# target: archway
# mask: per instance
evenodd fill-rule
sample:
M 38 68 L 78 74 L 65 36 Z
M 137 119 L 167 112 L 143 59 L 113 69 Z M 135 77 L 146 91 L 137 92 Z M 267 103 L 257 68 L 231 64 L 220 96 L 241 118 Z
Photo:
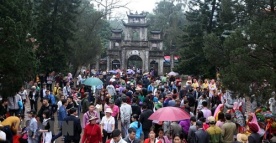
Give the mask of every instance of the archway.
M 157 62 L 154 60 L 150 62 L 150 72 L 152 73 L 153 70 L 154 72 L 154 74 L 153 72 L 154 76 L 158 76 L 158 62 Z
M 129 57 L 127 63 L 127 68 L 131 68 L 135 67 L 136 68 L 140 68 L 140 70 L 143 66 L 143 62 L 141 58 L 137 55 L 133 55 Z
M 120 61 L 118 60 L 113 60 L 112 63 L 112 70 L 114 70 L 120 68 Z
M 150 69 L 153 70 L 151 69 L 158 70 L 158 62 L 157 62 L 154 60 L 150 62 Z

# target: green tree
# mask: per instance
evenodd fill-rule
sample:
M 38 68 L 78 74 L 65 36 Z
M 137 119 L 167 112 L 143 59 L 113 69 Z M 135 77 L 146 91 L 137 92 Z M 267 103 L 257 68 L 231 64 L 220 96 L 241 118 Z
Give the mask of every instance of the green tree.
M 172 46 L 172 44 L 176 44 L 176 48 L 178 48 L 176 39 L 183 34 L 183 30 L 182 29 L 185 22 L 185 16 L 183 10 L 183 3 L 179 2 L 169 1 L 161 1 L 159 2 L 158 2 L 156 7 L 153 11 L 153 14 L 149 14 L 148 19 L 148 23 L 150 23 L 149 31 L 154 30 L 161 30 L 162 32 L 162 37 L 164 44 L 164 49 L 168 51 L 170 51 Z
M 32 40 L 29 33 L 31 31 L 30 27 L 31 23 L 31 13 L 32 5 L 29 0 L 15 0 L 11 1 L 5 0 L 0 2 L 0 64 L 0 93 L 2 97 L 12 96 L 19 91 L 20 87 L 24 84 L 24 81 L 28 81 L 33 78 L 37 69 L 36 64 L 33 45 Z
M 219 16 L 220 10 L 220 1 L 212 0 L 208 0 L 204 2 L 197 0 L 191 0 L 189 3 L 190 10 L 186 13 L 187 24 L 185 25 L 184 32 L 185 32 L 182 36 L 179 42 L 182 45 L 179 51 L 181 56 L 180 62 L 176 69 L 181 73 L 193 75 L 200 75 L 206 77 L 215 77 L 215 66 L 212 65 L 211 62 L 206 59 L 203 49 L 204 45 L 204 39 L 203 39 L 206 34 L 212 33 L 212 31 L 216 31 L 218 26 L 219 20 L 220 20 L 218 16 L 215 16 L 215 12 Z
M 73 47 L 72 51 L 72 55 L 70 57 L 70 63 L 72 64 L 73 68 L 73 75 L 75 75 L 78 70 L 80 66 L 86 66 L 89 64 L 94 63 L 94 61 L 98 60 L 96 55 L 100 55 L 104 51 L 104 47 L 107 47 L 108 42 L 107 38 L 108 39 L 110 35 L 110 28 L 109 23 L 105 20 L 102 19 L 104 15 L 102 13 L 95 10 L 92 5 L 90 5 L 88 1 L 83 1 L 81 7 L 82 11 L 77 19 L 78 23 L 78 29 L 75 36 L 76 38 L 70 42 L 71 47 Z
M 236 23 L 229 28 L 230 25 L 228 21 L 227 16 L 223 18 L 225 25 L 229 25 L 225 29 L 233 30 L 235 32 L 230 32 L 230 35 L 219 35 L 219 33 L 213 33 L 204 37 L 204 51 L 206 58 L 210 61 L 214 61 L 214 65 L 220 67 L 221 71 L 223 85 L 227 88 L 241 94 L 257 94 L 261 102 L 266 101 L 270 96 L 270 92 L 275 91 L 276 79 L 275 70 L 276 66 L 275 59 L 276 55 L 275 38 L 276 37 L 275 30 L 276 15 L 274 10 L 275 4 L 275 0 L 262 2 L 246 0 L 246 5 L 232 5 L 237 9 L 231 11 L 236 16 L 232 17 L 231 23 Z M 219 59 L 215 58 L 219 55 Z
M 69 65 L 69 56 L 72 51 L 72 47 L 70 46 L 69 41 L 75 39 L 74 35 L 77 29 L 76 24 L 76 18 L 79 14 L 79 10 L 80 0 L 35 0 L 35 8 L 33 18 L 34 16 L 35 25 L 34 30 L 35 36 L 39 45 L 37 52 L 37 57 L 40 62 L 40 72 L 45 73 L 45 72 L 54 71 L 61 72 L 68 69 Z

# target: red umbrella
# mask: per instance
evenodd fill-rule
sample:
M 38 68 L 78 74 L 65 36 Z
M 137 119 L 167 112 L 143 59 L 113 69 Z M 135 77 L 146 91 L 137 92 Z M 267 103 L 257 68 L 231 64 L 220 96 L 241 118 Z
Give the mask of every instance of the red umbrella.
M 149 120 L 166 121 L 178 121 L 186 119 L 190 119 L 190 114 L 184 111 L 183 109 L 175 107 L 164 107 L 157 110 L 157 111 L 152 114 L 149 118 Z

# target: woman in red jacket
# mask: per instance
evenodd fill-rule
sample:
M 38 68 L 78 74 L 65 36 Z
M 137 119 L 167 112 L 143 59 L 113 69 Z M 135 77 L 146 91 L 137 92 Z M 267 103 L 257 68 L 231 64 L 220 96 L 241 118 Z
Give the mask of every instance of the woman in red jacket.
M 151 128 L 149 134 L 149 138 L 145 139 L 144 143 L 162 143 L 162 141 L 157 139 L 156 137 L 156 133 L 154 132 L 154 128 Z
M 96 122 L 98 118 L 96 116 L 92 116 L 91 118 L 90 116 L 89 122 L 90 120 L 90 124 L 87 124 L 85 127 L 81 143 L 100 143 L 102 140 L 101 131 L 100 126 L 96 124 Z

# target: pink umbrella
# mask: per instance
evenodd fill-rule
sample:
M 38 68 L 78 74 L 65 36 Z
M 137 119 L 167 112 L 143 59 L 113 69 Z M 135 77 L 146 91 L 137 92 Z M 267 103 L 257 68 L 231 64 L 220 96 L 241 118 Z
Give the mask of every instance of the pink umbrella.
M 166 121 L 178 121 L 186 119 L 190 119 L 190 114 L 184 111 L 183 109 L 175 107 L 164 107 L 157 110 L 157 111 L 152 114 L 149 118 L 149 120 Z

